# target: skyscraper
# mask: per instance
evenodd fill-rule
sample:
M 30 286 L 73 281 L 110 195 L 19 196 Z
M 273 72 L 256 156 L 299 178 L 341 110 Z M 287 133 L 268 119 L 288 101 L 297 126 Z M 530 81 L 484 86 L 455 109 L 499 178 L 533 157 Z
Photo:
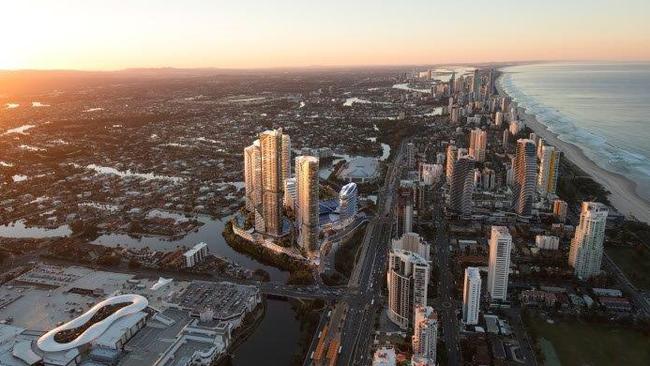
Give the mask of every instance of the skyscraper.
M 431 306 L 422 306 L 418 305 L 415 309 L 412 343 L 413 356 L 412 363 L 420 366 L 435 366 L 436 360 L 437 332 L 438 324 L 437 315 Z
M 427 290 L 429 278 L 429 264 L 424 258 L 414 252 L 398 249 L 391 249 L 389 256 L 389 266 L 387 274 L 388 294 L 388 318 L 402 329 L 408 329 L 413 319 L 416 305 L 427 306 Z
M 357 211 L 358 191 L 356 183 L 349 183 L 343 186 L 339 194 L 339 211 L 341 220 L 347 220 L 352 218 L 356 215 Z
M 255 140 L 253 144 L 244 149 L 244 172 L 245 194 L 245 204 L 246 208 L 249 212 L 253 212 L 258 204 L 259 206 L 262 201 L 262 180 L 261 157 L 260 144 L 259 140 Z
M 451 210 L 460 214 L 467 214 L 471 213 L 472 203 L 472 194 L 474 189 L 473 182 L 473 176 L 474 160 L 470 155 L 461 157 L 454 163 L 449 192 L 449 198 L 448 205 Z
M 282 132 L 279 128 L 278 130 L 268 130 L 260 134 L 262 173 L 262 214 L 265 224 L 266 233 L 271 235 L 278 236 L 282 234 L 282 206 L 281 202 L 283 197 L 282 164 Z
M 487 132 L 477 128 L 470 131 L 470 143 L 469 154 L 477 161 L 481 162 L 485 161 L 485 157 L 487 141 Z
M 487 282 L 488 280 L 487 289 L 492 300 L 496 300 L 505 301 L 507 297 L 509 271 L 510 267 L 510 255 L 512 244 L 512 238 L 507 227 L 503 226 L 491 226 L 491 235 L 489 243 L 489 264 Z
M 493 68 L 489 70 L 487 87 L 486 88 L 486 96 L 490 96 L 494 93 L 495 89 L 496 75 L 495 68 L 494 70 Z
M 455 72 L 452 72 L 451 78 L 449 80 L 449 92 L 450 96 L 454 94 L 455 90 L 454 88 L 455 80 Z
M 478 68 L 474 70 L 472 81 L 472 91 L 474 99 L 475 100 L 479 100 L 481 95 L 481 81 L 479 72 Z
M 544 145 L 541 150 L 539 171 L 537 179 L 537 190 L 541 195 L 545 196 L 548 194 L 555 194 L 557 186 L 558 173 L 558 169 L 561 153 L 552 146 Z
M 411 142 L 408 142 L 406 146 L 407 164 L 407 168 L 411 169 L 415 168 L 415 144 Z
M 454 164 L 457 159 L 458 151 L 457 147 L 454 145 L 448 145 L 447 147 L 446 158 L 446 168 L 445 172 L 448 184 L 449 182 L 450 184 L 453 173 Z
M 572 240 L 569 255 L 569 265 L 574 268 L 574 272 L 577 277 L 583 279 L 587 279 L 600 273 L 603 251 L 603 244 L 605 236 L 606 221 L 608 214 L 608 208 L 603 204 L 595 202 L 583 202 L 581 212 L 579 225 L 577 226 L 574 237 Z
M 291 155 L 291 143 L 290 136 L 286 134 L 282 134 L 282 152 L 281 150 L 282 157 L 282 182 L 291 177 L 291 166 L 292 162 Z
M 297 202 L 296 207 L 296 214 L 298 226 L 298 243 L 307 253 L 312 253 L 318 249 L 319 223 L 319 183 L 318 178 L 319 162 L 318 158 L 311 156 L 301 156 L 296 159 Z
M 478 268 L 474 267 L 467 267 L 465 271 L 463 293 L 463 305 L 462 310 L 463 322 L 468 325 L 478 324 L 478 319 L 480 306 L 481 286 L 481 277 Z
M 513 210 L 518 214 L 522 216 L 528 216 L 531 214 L 536 184 L 536 151 L 534 141 L 527 139 L 518 139 L 514 166 L 513 199 Z

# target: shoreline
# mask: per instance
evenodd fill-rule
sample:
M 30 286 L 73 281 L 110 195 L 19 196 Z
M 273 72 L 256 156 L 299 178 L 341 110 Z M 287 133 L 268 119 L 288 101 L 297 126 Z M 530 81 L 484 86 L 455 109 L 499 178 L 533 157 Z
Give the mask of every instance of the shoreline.
M 587 157 L 579 146 L 561 140 L 557 134 L 549 130 L 547 126 L 537 120 L 536 116 L 527 112 L 524 107 L 518 105 L 517 108 L 521 120 L 532 130 L 547 143 L 556 147 L 561 151 L 564 157 L 576 165 L 598 183 L 602 185 L 606 190 L 610 192 L 608 197 L 613 207 L 619 212 L 627 217 L 634 216 L 637 220 L 650 223 L 650 204 L 636 193 L 636 184 L 622 175 L 604 169 L 599 166 L 593 161 Z M 499 95 L 510 97 L 497 81 L 496 85 Z

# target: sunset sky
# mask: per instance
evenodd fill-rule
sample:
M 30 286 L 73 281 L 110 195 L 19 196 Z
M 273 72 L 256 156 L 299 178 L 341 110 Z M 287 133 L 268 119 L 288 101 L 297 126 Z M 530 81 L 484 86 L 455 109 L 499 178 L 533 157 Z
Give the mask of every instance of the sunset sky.
M 85 0 L 7 0 L 0 2 L 0 69 L 56 69 L 109 70 L 136 67 L 209 67 L 242 68 L 256 67 L 415 64 L 552 59 L 591 60 L 650 60 L 650 0 L 410 0 L 393 1 L 371 0 L 304 0 L 300 1 L 280 0 L 182 0 L 123 0 L 107 1 Z

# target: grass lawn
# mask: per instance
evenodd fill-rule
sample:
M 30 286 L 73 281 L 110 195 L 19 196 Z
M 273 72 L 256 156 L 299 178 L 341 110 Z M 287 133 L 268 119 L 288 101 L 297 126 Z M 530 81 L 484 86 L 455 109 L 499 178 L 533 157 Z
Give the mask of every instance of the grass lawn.
M 640 289 L 646 290 L 650 290 L 650 250 L 643 247 L 645 249 L 638 250 L 634 248 L 622 247 L 615 247 L 611 246 L 606 248 L 606 252 L 612 259 L 625 273 L 632 283 Z
M 542 338 L 549 341 L 563 366 L 584 365 L 597 366 L 624 365 L 628 366 L 641 365 L 650 365 L 650 338 L 639 332 L 623 328 L 597 324 L 589 324 L 576 321 L 570 322 L 557 322 L 551 325 L 542 319 L 533 316 L 527 323 L 531 335 L 536 334 L 539 343 L 544 344 Z

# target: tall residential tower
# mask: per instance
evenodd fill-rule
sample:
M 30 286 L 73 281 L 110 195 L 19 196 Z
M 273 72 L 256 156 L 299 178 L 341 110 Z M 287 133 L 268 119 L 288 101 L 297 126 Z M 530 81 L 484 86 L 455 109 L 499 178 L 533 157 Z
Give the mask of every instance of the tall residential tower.
M 262 208 L 261 213 L 264 219 L 266 233 L 274 236 L 278 236 L 282 234 L 282 204 L 283 196 L 282 153 L 283 138 L 282 129 L 276 130 L 268 130 L 260 134 L 262 183 Z
M 531 215 L 536 185 L 536 150 L 534 142 L 528 139 L 518 139 L 517 144 L 514 166 L 513 199 L 513 210 L 518 214 L 522 216 L 527 216 Z
M 507 297 L 509 271 L 510 267 L 510 255 L 512 244 L 512 237 L 507 227 L 503 226 L 491 226 L 491 235 L 489 243 L 489 262 L 487 283 L 487 289 L 491 299 L 496 300 L 505 301 Z
M 580 222 L 575 232 L 574 238 L 572 240 L 569 255 L 569 265 L 573 267 L 575 275 L 579 278 L 583 279 L 587 279 L 600 273 L 603 251 L 603 246 L 605 235 L 606 221 L 608 214 L 608 208 L 603 204 L 595 202 L 583 202 L 580 217 Z
M 260 144 L 259 140 L 255 140 L 253 144 L 244 149 L 244 172 L 245 194 L 245 204 L 248 211 L 253 212 L 262 201 L 262 180 L 261 157 Z
M 545 196 L 549 194 L 555 194 L 557 185 L 558 174 L 558 170 L 561 153 L 552 146 L 545 145 L 538 149 L 540 152 L 540 162 L 539 171 L 537 179 L 537 190 L 541 195 Z
M 312 253 L 318 249 L 319 223 L 319 183 L 318 178 L 319 162 L 318 158 L 311 156 L 300 156 L 296 158 L 296 174 L 297 192 L 296 213 L 298 228 L 298 243 L 307 253 Z
M 408 329 L 413 319 L 416 306 L 427 306 L 427 290 L 429 278 L 429 263 L 421 256 L 413 252 L 399 249 L 392 249 L 389 254 L 389 265 L 387 274 L 388 294 L 388 318 L 402 329 Z
M 414 323 L 413 327 L 412 346 L 413 353 L 412 364 L 426 366 L 435 366 L 436 362 L 437 333 L 438 323 L 437 315 L 431 306 L 422 306 L 418 305 L 415 309 Z
M 481 286 L 481 277 L 478 268 L 474 267 L 467 267 L 465 271 L 463 291 L 463 305 L 462 310 L 463 322 L 468 325 L 478 324 L 478 319 L 480 306 Z

